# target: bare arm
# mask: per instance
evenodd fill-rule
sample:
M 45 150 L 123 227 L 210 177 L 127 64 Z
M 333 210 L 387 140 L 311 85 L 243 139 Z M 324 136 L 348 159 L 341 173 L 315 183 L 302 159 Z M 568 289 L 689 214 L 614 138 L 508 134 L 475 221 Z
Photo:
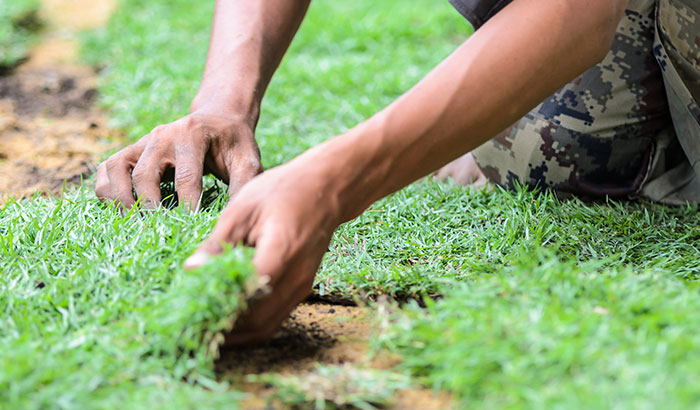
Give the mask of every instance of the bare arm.
M 314 276 L 334 230 L 342 223 L 357 216 L 372 203 L 476 147 L 510 125 L 557 89 L 602 59 L 609 49 L 618 23 L 627 4 L 627 0 L 515 0 L 477 32 L 411 90 L 373 117 L 349 131 L 304 153 L 287 164 L 268 171 L 247 184 L 224 212 L 211 236 L 187 262 L 191 267 L 206 260 L 206 254 L 220 252 L 222 242 L 243 243 L 256 247 L 255 264 L 259 274 L 271 278 L 272 295 L 252 308 L 237 327 L 230 342 L 245 342 L 270 336 L 295 305 L 310 292 Z
M 560 87 L 602 59 L 609 50 L 618 23 L 627 1 L 594 0 L 589 2 L 571 1 L 536 2 L 519 0 L 507 7 L 491 20 L 406 94 L 364 123 L 304 155 L 309 157 L 322 156 L 333 166 L 324 169 L 324 178 L 340 185 L 336 188 L 342 219 L 347 220 L 356 216 L 372 203 L 477 147 L 516 121 Z
M 146 205 L 155 206 L 160 202 L 160 181 L 174 178 L 180 202 L 195 208 L 201 196 L 203 174 L 211 173 L 228 183 L 230 192 L 235 192 L 246 182 L 262 171 L 260 155 L 254 135 L 264 92 L 301 22 L 311 0 L 273 0 L 269 1 L 217 0 L 209 50 L 204 76 L 197 95 L 192 102 L 189 115 L 169 124 L 161 125 L 132 145 L 113 155 L 98 168 L 96 195 L 107 200 L 119 200 L 127 209 L 134 204 L 133 188 L 138 197 L 144 197 Z
M 258 118 L 261 100 L 273 74 L 285 53 L 307 10 L 310 0 L 236 1 L 217 0 L 207 61 L 202 82 L 198 93 L 191 105 L 191 112 L 225 113 L 242 116 L 254 128 Z

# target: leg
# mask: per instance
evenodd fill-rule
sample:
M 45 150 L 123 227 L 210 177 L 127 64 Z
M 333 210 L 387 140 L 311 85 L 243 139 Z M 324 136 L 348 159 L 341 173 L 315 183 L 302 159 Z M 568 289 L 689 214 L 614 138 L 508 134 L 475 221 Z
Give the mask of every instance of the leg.
M 662 68 L 676 138 L 677 150 L 682 158 L 680 161 L 664 161 L 665 158 L 658 158 L 659 166 L 654 167 L 654 171 L 641 192 L 642 196 L 665 203 L 676 204 L 684 204 L 688 202 L 700 202 L 700 108 L 697 103 L 700 98 L 700 7 L 696 0 L 661 0 L 658 5 L 657 28 L 654 51 L 659 64 Z
M 655 2 L 651 0 L 633 0 L 618 28 L 617 36 L 610 51 L 604 60 L 558 91 L 511 127 L 472 152 L 483 174 L 493 182 L 510 188 L 516 183 L 596 196 L 626 196 L 638 191 L 647 174 L 654 148 L 654 138 L 670 122 L 661 73 L 652 53 Z

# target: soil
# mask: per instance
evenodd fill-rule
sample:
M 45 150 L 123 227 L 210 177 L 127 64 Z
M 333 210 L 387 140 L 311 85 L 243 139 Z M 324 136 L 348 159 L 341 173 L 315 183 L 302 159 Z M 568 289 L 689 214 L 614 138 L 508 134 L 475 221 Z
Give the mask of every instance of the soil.
M 323 303 L 304 303 L 297 307 L 272 340 L 259 346 L 240 348 L 224 348 L 217 363 L 217 372 L 224 379 L 232 381 L 237 387 L 250 394 L 251 398 L 242 404 L 245 409 L 268 409 L 267 397 L 271 394 L 270 386 L 262 383 L 246 381 L 246 375 L 254 374 L 273 373 L 283 375 L 302 375 L 311 370 L 318 364 L 335 365 L 354 365 L 362 368 L 389 369 L 400 362 L 400 358 L 381 351 L 372 356 L 368 341 L 374 329 L 371 308 Z M 436 394 L 428 389 L 416 388 L 400 392 L 393 409 L 445 409 L 451 407 L 451 397 L 445 393 Z
M 44 3 L 40 12 L 46 27 L 42 42 L 30 52 L 26 61 L 10 73 L 0 77 L 0 204 L 11 197 L 31 196 L 34 192 L 59 195 L 65 185 L 78 184 L 85 177 L 94 172 L 96 164 L 107 152 L 117 146 L 118 134 L 107 129 L 107 117 L 94 105 L 97 97 L 97 73 L 94 68 L 76 63 L 78 44 L 73 30 L 94 27 L 104 23 L 113 9 L 115 1 L 51 0 Z

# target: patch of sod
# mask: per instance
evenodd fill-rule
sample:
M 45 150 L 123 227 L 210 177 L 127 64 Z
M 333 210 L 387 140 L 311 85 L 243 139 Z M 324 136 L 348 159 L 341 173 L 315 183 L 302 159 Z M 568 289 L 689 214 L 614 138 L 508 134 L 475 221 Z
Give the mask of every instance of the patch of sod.
M 242 310 L 251 272 L 250 253 L 242 249 L 231 250 L 196 271 L 186 272 L 181 269 L 182 261 L 194 248 L 214 220 L 211 213 L 190 214 L 181 209 L 123 216 L 115 208 L 99 203 L 88 189 L 80 189 L 57 201 L 35 197 L 30 201 L 9 202 L 0 209 L 0 401 L 5 408 L 41 409 L 58 408 L 151 408 L 234 407 L 240 395 L 218 381 L 213 371 L 213 363 L 222 334 L 231 328 L 237 314 Z
M 36 31 L 39 29 L 40 25 L 37 15 L 39 4 L 39 0 L 5 0 L 0 3 L 0 73 L 13 67 L 26 56 L 28 47 L 33 39 Z
M 442 300 L 428 303 L 427 311 L 414 306 L 396 313 L 381 340 L 384 346 L 404 356 L 403 366 L 429 385 L 454 392 L 466 408 L 631 408 L 694 408 L 700 401 L 700 378 L 697 369 L 700 364 L 700 324 L 698 287 L 687 283 L 669 272 L 652 268 L 637 270 L 630 266 L 607 267 L 599 261 L 577 264 L 572 261 L 564 262 L 552 251 L 520 247 L 516 260 L 510 265 L 466 283 L 453 284 Z

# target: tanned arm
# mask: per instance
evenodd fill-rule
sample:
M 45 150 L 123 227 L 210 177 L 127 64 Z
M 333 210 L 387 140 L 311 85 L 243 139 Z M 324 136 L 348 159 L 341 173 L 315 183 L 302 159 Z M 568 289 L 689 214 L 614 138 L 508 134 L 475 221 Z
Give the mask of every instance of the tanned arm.
M 334 230 L 343 222 L 356 217 L 375 201 L 397 190 L 478 146 L 514 122 L 559 88 L 602 59 L 609 50 L 618 23 L 627 4 L 627 0 L 514 0 L 408 92 L 376 115 L 351 130 L 308 151 L 286 164 L 264 173 L 245 186 L 224 212 L 211 236 L 188 261 L 189 267 L 204 263 L 208 254 L 220 252 L 222 242 L 246 244 L 257 247 L 254 262 L 259 275 L 269 277 L 272 290 L 270 296 L 254 305 L 234 330 L 229 342 L 242 343 L 269 337 L 295 305 L 310 293 L 316 271 Z

